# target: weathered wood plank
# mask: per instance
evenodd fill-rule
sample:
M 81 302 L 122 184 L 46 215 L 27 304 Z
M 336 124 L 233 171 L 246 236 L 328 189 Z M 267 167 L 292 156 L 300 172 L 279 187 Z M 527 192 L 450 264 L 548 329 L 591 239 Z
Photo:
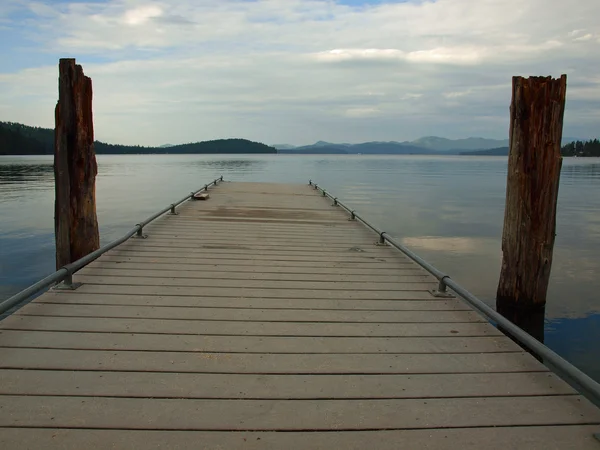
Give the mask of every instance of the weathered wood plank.
M 300 246 L 306 244 L 307 247 L 314 247 L 320 244 L 332 248 L 347 248 L 349 244 L 353 246 L 372 246 L 377 240 L 377 236 L 373 234 L 349 236 L 344 232 L 334 236 L 324 232 L 322 236 L 316 235 L 308 235 L 300 231 L 296 233 L 288 232 L 249 231 L 233 235 L 229 234 L 226 227 L 221 226 L 219 230 L 211 231 L 192 227 L 186 228 L 170 226 L 158 228 L 147 228 L 149 242 L 158 242 L 162 240 L 189 240 L 193 242 L 218 243 L 232 242 L 240 244 L 257 244 L 274 247 L 289 245 L 294 246 Z
M 47 304 L 35 302 L 27 305 L 20 309 L 16 314 L 22 316 L 33 316 L 129 318 L 180 319 L 203 321 L 216 320 L 243 321 L 280 322 L 338 322 L 363 324 L 368 323 L 420 323 L 427 322 L 434 323 L 487 322 L 479 315 L 472 311 L 459 310 L 455 311 L 373 311 L 329 310 L 268 309 L 264 310 L 253 308 L 242 309 L 218 308 L 159 307 L 143 306 L 91 305 L 56 304 Z M 0 329 L 4 328 L 4 322 L 0 322 Z
M 243 222 L 234 222 L 228 225 L 225 230 L 221 224 L 190 219 L 182 220 L 186 216 L 185 211 L 179 217 L 166 217 L 147 227 L 149 231 L 159 230 L 166 231 L 196 231 L 196 237 L 215 235 L 226 235 L 233 239 L 253 235 L 263 235 L 267 238 L 271 236 L 284 235 L 292 235 L 299 238 L 303 236 L 308 239 L 321 239 L 326 240 L 345 239 L 366 239 L 370 242 L 374 236 L 372 232 L 366 229 L 357 221 L 336 222 L 335 224 L 318 225 L 310 224 L 296 224 L 292 222 L 283 224 L 273 224 L 265 223 L 257 227 L 256 224 Z M 232 231 L 228 235 L 227 230 Z
M 304 252 L 288 252 L 283 251 L 270 253 L 260 252 L 229 253 L 217 251 L 196 251 L 192 250 L 188 251 L 168 250 L 162 251 L 155 248 L 144 248 L 140 246 L 139 248 L 129 249 L 117 247 L 116 249 L 111 250 L 106 254 L 124 256 L 141 256 L 164 257 L 195 258 L 202 258 L 206 260 L 239 260 L 250 259 L 254 261 L 260 261 L 264 260 L 273 261 L 314 261 L 337 262 L 346 262 L 353 261 L 360 264 L 375 262 L 386 262 L 390 259 L 395 257 L 395 253 L 390 250 L 379 253 L 343 252 L 328 253 Z
M 292 225 L 300 224 L 305 225 L 313 225 L 332 226 L 336 224 L 345 226 L 345 222 L 342 220 L 335 221 L 327 218 L 317 218 L 310 220 L 281 219 L 269 218 L 248 218 L 232 217 L 225 215 L 220 216 L 191 218 L 193 217 L 181 217 L 182 222 L 196 223 L 201 224 L 209 222 L 210 223 L 243 223 L 259 225 L 268 224 L 272 224 L 283 225 L 287 224 Z
M 195 227 L 188 230 L 177 229 L 171 227 L 144 230 L 148 233 L 148 243 L 162 243 L 167 240 L 175 243 L 188 242 L 196 244 L 222 246 L 227 244 L 241 246 L 257 246 L 267 248 L 284 248 L 288 245 L 293 247 L 316 248 L 346 249 L 350 246 L 361 246 L 370 247 L 375 245 L 378 237 L 374 235 L 360 236 L 354 237 L 343 234 L 339 237 L 324 234 L 323 237 L 315 236 L 307 236 L 303 233 L 291 234 L 274 234 L 266 232 L 246 233 L 236 236 L 229 235 L 226 230 L 212 231 L 203 230 L 200 234 Z
M 308 430 L 417 429 L 447 427 L 463 427 L 555 424 L 588 424 L 592 421 L 600 424 L 600 411 L 580 397 L 571 395 L 567 396 L 536 397 L 428 399 L 376 400 L 220 400 L 56 397 L 48 396 L 0 396 L 3 413 L 0 417 L 0 426 L 65 427 L 132 429 L 215 430 Z
M 2 373 L 0 395 L 44 395 L 110 397 L 226 399 L 317 399 L 432 398 L 561 395 L 577 393 L 553 374 L 541 372 L 497 374 L 425 374 L 417 376 L 412 375 L 284 375 L 157 373 L 113 372 L 7 370 Z
M 151 241 L 142 242 L 138 241 L 125 243 L 118 247 L 119 250 L 148 251 L 155 253 L 171 253 L 176 252 L 184 255 L 195 254 L 212 254 L 217 253 L 224 256 L 252 254 L 258 256 L 265 256 L 272 255 L 279 256 L 283 255 L 298 256 L 302 255 L 329 256 L 359 256 L 363 258 L 377 256 L 389 256 L 394 255 L 396 251 L 390 248 L 385 249 L 363 245 L 358 246 L 350 244 L 345 247 L 329 248 L 325 246 L 314 247 L 298 246 L 281 246 L 273 247 L 224 244 L 225 245 L 193 243 L 183 240 L 177 243 L 169 243 L 165 244 Z
M 1 335 L 0 347 L 106 350 L 163 351 L 210 353 L 277 353 L 296 354 L 313 353 L 336 354 L 373 353 L 411 354 L 424 353 L 492 353 L 521 352 L 520 348 L 507 337 L 490 336 L 486 337 L 418 337 L 384 338 L 374 337 L 364 338 L 342 337 L 279 337 L 171 335 L 124 334 L 64 332 L 25 331 L 2 330 Z
M 292 267 L 308 267 L 313 269 L 328 268 L 338 269 L 342 268 L 355 269 L 359 268 L 371 270 L 380 269 L 391 269 L 396 268 L 401 269 L 405 267 L 414 267 L 413 263 L 406 261 L 394 262 L 393 260 L 373 261 L 364 263 L 360 261 L 320 261 L 298 260 L 291 261 L 281 260 L 261 260 L 259 265 L 251 259 L 193 258 L 155 256 L 140 252 L 134 255 L 130 253 L 126 255 L 113 255 L 109 253 L 100 257 L 97 261 L 102 262 L 121 262 L 138 263 L 177 264 L 189 266 L 213 264 L 215 267 L 232 265 L 239 266 L 268 267 L 279 267 L 283 268 Z
M 373 299 L 391 300 L 414 299 L 429 299 L 433 296 L 424 289 L 431 286 L 425 286 L 418 290 L 394 291 L 366 291 L 344 290 L 307 290 L 285 289 L 264 289 L 250 288 L 208 287 L 201 288 L 195 287 L 141 286 L 109 285 L 85 284 L 77 289 L 79 293 L 117 294 L 136 295 L 179 296 L 231 297 L 236 295 L 242 298 L 296 298 L 300 297 L 308 299 L 358 299 L 362 300 Z
M 430 279 L 431 275 L 420 270 L 410 269 L 400 269 L 394 272 L 382 273 L 362 274 L 359 269 L 357 274 L 348 274 L 341 270 L 336 273 L 308 273 L 304 272 L 294 273 L 284 272 L 282 268 L 277 272 L 261 271 L 259 267 L 255 267 L 250 271 L 224 270 L 214 270 L 214 267 L 208 266 L 204 270 L 194 269 L 184 265 L 173 267 L 167 264 L 155 268 L 152 264 L 142 266 L 135 264 L 118 264 L 102 263 L 87 267 L 79 271 L 78 275 L 95 276 L 138 277 L 195 278 L 193 279 L 248 280 L 293 281 L 361 282 L 400 282 L 408 276 L 418 279 Z
M 438 284 L 433 277 L 427 277 L 408 275 L 401 277 L 396 277 L 397 281 L 376 282 L 330 281 L 296 281 L 276 280 L 230 279 L 225 283 L 220 279 L 203 278 L 203 279 L 177 277 L 168 278 L 164 277 L 133 277 L 90 275 L 76 274 L 75 279 L 79 283 L 92 284 L 136 286 L 166 286 L 198 288 L 221 287 L 225 284 L 231 289 L 237 288 L 241 289 L 250 288 L 273 289 L 290 289 L 298 291 L 311 290 L 326 290 L 330 291 L 337 290 L 372 291 L 391 291 L 424 290 L 433 288 Z
M 180 307 L 208 308 L 275 309 L 326 310 L 344 310 L 393 311 L 471 311 L 470 307 L 460 300 L 452 299 L 431 298 L 427 300 L 348 300 L 332 299 L 266 298 L 212 297 L 147 296 L 139 295 L 135 296 L 107 294 L 78 294 L 77 291 L 59 293 L 53 292 L 47 293 L 37 299 L 35 303 L 89 304 L 95 305 L 138 306 Z
M 405 449 L 446 450 L 450 447 L 467 450 L 480 450 L 484 442 L 486 450 L 523 449 L 532 450 L 562 450 L 570 448 L 581 450 L 597 450 L 598 444 L 593 435 L 597 430 L 597 426 L 570 426 L 535 426 L 508 428 L 475 428 L 384 431 L 321 432 L 304 433 L 300 432 L 229 432 L 104 430 L 7 428 L 0 431 L 0 448 L 35 450 L 39 448 L 39 442 L 44 442 L 44 450 L 69 450 L 94 449 L 132 450 L 185 449 L 197 448 L 199 442 L 203 449 L 257 450 L 272 449 L 303 450 L 307 449 L 320 450 L 342 449 L 349 450 L 363 450 L 368 447 L 383 450 L 397 450 L 400 442 Z
M 525 352 L 505 353 L 408 354 L 336 354 L 266 354 L 175 352 L 95 350 L 4 348 L 0 360 L 0 368 L 48 369 L 61 370 L 141 371 L 221 373 L 295 374 L 373 374 L 386 373 L 409 374 L 438 373 L 547 372 L 547 368 Z
M 269 336 L 365 336 L 397 337 L 458 336 L 502 336 L 501 332 L 485 323 L 404 323 L 400 324 L 378 323 L 345 323 L 279 322 L 208 321 L 159 319 L 134 319 L 114 318 L 110 320 L 103 318 L 62 317 L 48 316 L 28 316 L 14 315 L 3 320 L 2 330 L 62 331 L 120 333 L 182 334 L 199 335 L 223 335 L 227 336 L 238 335 Z

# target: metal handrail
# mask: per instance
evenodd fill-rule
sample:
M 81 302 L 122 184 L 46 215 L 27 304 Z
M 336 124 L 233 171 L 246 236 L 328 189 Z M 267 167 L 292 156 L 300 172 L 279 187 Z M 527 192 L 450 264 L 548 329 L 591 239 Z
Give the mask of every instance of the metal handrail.
M 219 181 L 223 181 L 223 175 L 210 183 L 205 185 L 200 189 L 191 193 L 180 200 L 172 204 L 139 223 L 122 237 L 117 239 L 72 263 L 66 265 L 55 272 L 4 301 L 0 303 L 0 315 L 28 299 L 32 296 L 49 287 L 62 282 L 68 287 L 73 285 L 72 275 L 76 272 L 105 253 L 121 244 L 133 236 L 144 237 L 143 230 L 144 227 L 166 213 L 176 214 L 175 208 L 192 197 L 197 193 L 208 190 L 209 187 L 217 185 Z
M 515 339 L 523 346 L 542 358 L 543 363 L 574 387 L 591 402 L 600 407 L 600 384 L 594 380 L 539 341 L 486 304 L 446 274 L 439 270 L 407 248 L 396 241 L 385 232 L 370 223 L 349 207 L 310 180 L 309 185 L 322 193 L 323 197 L 327 197 L 333 200 L 333 206 L 339 206 L 346 210 L 351 215 L 351 219 L 357 220 L 379 235 L 379 244 L 387 243 L 404 254 L 434 276 L 439 282 L 438 290 L 433 295 L 446 296 L 448 287 L 472 307 Z

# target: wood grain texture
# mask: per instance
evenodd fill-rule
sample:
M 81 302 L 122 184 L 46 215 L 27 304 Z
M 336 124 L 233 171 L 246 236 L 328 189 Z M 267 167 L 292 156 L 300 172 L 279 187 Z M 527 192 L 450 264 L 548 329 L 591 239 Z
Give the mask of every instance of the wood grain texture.
M 379 373 L 402 374 L 440 373 L 547 372 L 547 368 L 525 352 L 511 353 L 441 353 L 392 355 L 388 354 L 304 354 L 216 353 L 145 351 L 46 349 L 15 348 L 1 348 L 0 368 L 18 368 L 33 369 L 159 372 L 240 373 L 277 374 L 375 374 Z
M 99 248 L 99 231 L 96 213 L 95 194 L 95 178 L 97 174 L 97 166 L 94 149 L 94 138 L 92 112 L 92 83 L 90 78 L 84 75 L 82 67 L 76 64 L 75 59 L 61 59 L 59 65 L 59 98 L 55 112 L 55 149 L 54 160 L 55 182 L 55 217 L 56 265 L 57 269 L 83 257 Z
M 574 390 L 562 382 L 556 375 L 542 372 L 521 373 L 452 374 L 390 375 L 283 375 L 163 373 L 88 371 L 7 370 L 3 374 L 3 382 L 0 386 L 0 395 L 46 395 L 102 397 L 126 397 L 147 398 L 150 392 L 153 398 L 240 399 L 326 399 L 425 398 L 488 397 L 504 397 L 576 394 Z
M 84 317 L 28 316 L 15 315 L 4 320 L 2 329 L 9 330 L 99 332 L 108 333 L 165 334 L 243 336 L 291 336 L 384 337 L 453 337 L 462 336 L 474 337 L 489 336 L 502 336 L 501 332 L 485 323 L 375 323 L 357 322 L 353 323 L 341 322 L 261 322 L 261 318 L 254 322 L 239 320 L 217 320 L 203 321 L 183 319 L 178 320 L 149 318 L 112 318 L 108 320 L 103 317 Z
M 76 305 L 86 305 L 143 306 L 206 308 L 257 309 L 261 310 L 269 309 L 324 310 L 343 311 L 347 310 L 356 311 L 453 311 L 458 310 L 467 311 L 471 310 L 466 304 L 456 299 L 431 298 L 427 299 L 381 300 L 328 299 L 282 298 L 254 298 L 195 296 L 197 297 L 127 295 L 105 294 L 80 294 L 73 292 L 49 293 L 37 299 L 36 304 L 49 303 Z
M 512 305 L 524 308 L 545 305 L 551 268 L 556 229 L 556 211 L 562 158 L 560 153 L 566 92 L 566 74 L 557 80 L 547 77 L 513 77 L 510 129 L 510 143 L 504 224 L 502 239 L 503 262 L 497 292 L 497 302 L 500 307 Z
M 220 400 L 113 398 L 97 397 L 18 396 L 0 396 L 0 403 L 3 413 L 0 417 L 0 426 L 131 429 L 268 431 L 273 430 L 343 430 L 386 429 L 418 429 L 448 427 L 461 427 L 542 425 L 551 422 L 565 424 L 579 424 L 600 423 L 600 411 L 579 396 L 487 397 L 480 398 L 353 400 Z
M 202 450 L 277 450 L 281 449 L 294 450 L 329 450 L 333 449 L 356 450 L 372 449 L 397 450 L 400 442 L 405 449 L 436 450 L 447 450 L 451 448 L 470 450 L 480 450 L 485 442 L 485 450 L 514 450 L 518 449 L 537 450 L 561 450 L 575 448 L 579 450 L 598 450 L 598 441 L 592 436 L 597 430 L 596 426 L 569 426 L 551 426 L 444 429 L 335 432 L 313 432 L 309 433 L 295 432 L 217 432 L 181 431 L 89 430 L 57 428 L 41 429 L 19 428 L 3 429 L 0 433 L 0 447 L 9 449 L 38 450 L 41 441 L 45 450 L 111 449 L 116 450 L 162 450 L 166 449 L 181 450 L 198 448 L 200 442 Z
M 329 323 L 335 322 L 364 324 L 371 323 L 389 323 L 393 324 L 412 323 L 469 323 L 486 322 L 476 312 L 463 310 L 451 311 L 379 311 L 357 310 L 337 310 L 283 309 L 279 310 L 251 308 L 206 308 L 135 306 L 51 304 L 36 303 L 24 306 L 16 315 L 21 316 L 89 317 L 116 318 L 139 318 L 172 319 L 205 321 L 216 320 L 245 321 L 286 322 Z M 0 329 L 6 327 L 2 321 Z

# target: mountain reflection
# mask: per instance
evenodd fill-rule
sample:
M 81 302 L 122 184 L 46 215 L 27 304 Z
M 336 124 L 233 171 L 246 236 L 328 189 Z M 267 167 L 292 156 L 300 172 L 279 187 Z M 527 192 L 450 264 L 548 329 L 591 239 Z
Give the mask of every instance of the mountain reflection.
M 220 170 L 245 171 L 249 169 L 255 170 L 267 165 L 267 161 L 263 160 L 243 159 L 220 159 L 218 160 L 204 160 L 190 161 L 189 163 L 191 167 L 197 166 L 214 169 L 218 171 Z

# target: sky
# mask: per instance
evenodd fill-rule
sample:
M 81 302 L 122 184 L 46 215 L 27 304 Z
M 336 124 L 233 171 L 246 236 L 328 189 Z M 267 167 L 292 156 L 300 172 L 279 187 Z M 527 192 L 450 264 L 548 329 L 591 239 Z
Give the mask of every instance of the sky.
M 512 76 L 568 76 L 564 136 L 587 138 L 600 136 L 600 0 L 402 0 L 168 0 L 158 1 L 126 0 L 0 0 L 0 120 L 53 128 L 57 90 L 58 60 L 63 57 L 75 57 L 93 83 L 95 136 L 100 140 L 113 143 L 149 145 L 174 144 L 219 138 L 240 137 L 271 144 L 308 144 L 320 140 L 335 142 L 402 141 L 432 135 L 454 138 L 476 136 L 507 139 Z

